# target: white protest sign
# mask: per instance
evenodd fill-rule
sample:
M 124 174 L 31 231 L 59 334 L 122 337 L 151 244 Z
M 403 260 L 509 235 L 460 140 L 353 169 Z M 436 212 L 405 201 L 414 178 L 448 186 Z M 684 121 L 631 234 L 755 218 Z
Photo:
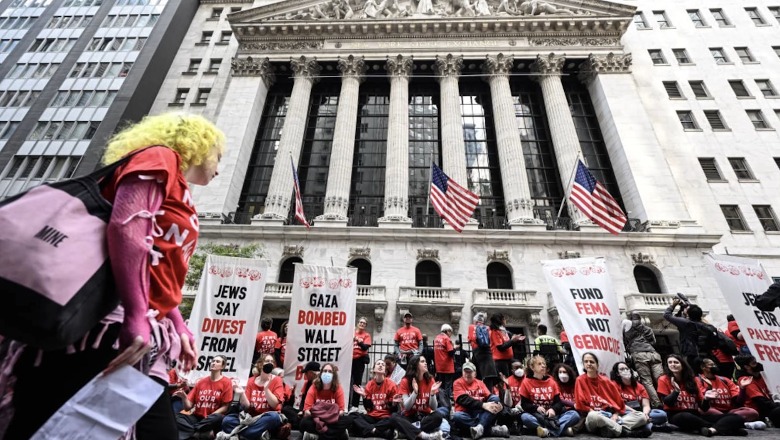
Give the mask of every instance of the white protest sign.
M 625 360 L 625 352 L 623 344 L 621 320 L 617 297 L 606 269 L 605 261 L 602 257 L 542 261 L 544 275 L 552 292 L 552 297 L 562 323 L 567 333 L 578 368 L 582 371 L 581 355 L 586 352 L 593 352 L 599 358 L 599 370 L 604 373 L 608 372 L 616 362 Z
M 714 254 L 710 253 L 705 257 L 729 307 L 752 354 L 758 362 L 764 364 L 764 376 L 771 393 L 780 393 L 780 324 L 777 313 L 761 311 L 753 305 L 755 297 L 765 292 L 772 281 L 758 260 Z
M 292 293 L 292 297 L 287 339 L 287 346 L 284 364 L 285 380 L 291 385 L 296 384 L 296 390 L 303 390 L 303 369 L 308 362 L 315 361 L 322 365 L 329 363 L 336 365 L 338 369 L 338 376 L 346 399 L 348 399 L 352 362 L 354 325 L 356 310 L 356 286 L 357 268 L 331 267 L 296 264 Z
M 260 260 L 222 256 L 208 255 L 204 267 L 198 294 L 196 298 L 188 325 L 194 335 L 199 356 L 195 367 L 187 378 L 192 382 L 209 375 L 209 365 L 214 356 L 223 355 L 227 359 L 223 375 L 242 381 L 250 375 L 256 335 L 262 309 L 263 296 L 267 278 L 267 262 Z

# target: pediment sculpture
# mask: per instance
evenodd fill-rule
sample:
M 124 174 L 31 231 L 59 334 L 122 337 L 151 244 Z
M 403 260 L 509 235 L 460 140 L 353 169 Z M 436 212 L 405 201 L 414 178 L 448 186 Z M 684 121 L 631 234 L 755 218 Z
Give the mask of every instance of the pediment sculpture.
M 270 17 L 268 20 L 361 20 L 384 19 L 403 17 L 423 18 L 506 16 L 538 16 L 593 15 L 590 11 L 566 8 L 548 1 L 536 0 L 328 0 L 311 6 Z

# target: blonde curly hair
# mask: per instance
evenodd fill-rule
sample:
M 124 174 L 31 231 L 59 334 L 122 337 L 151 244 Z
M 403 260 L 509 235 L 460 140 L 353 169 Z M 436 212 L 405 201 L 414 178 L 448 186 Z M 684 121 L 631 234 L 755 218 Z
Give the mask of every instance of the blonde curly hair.
M 171 112 L 158 115 L 144 117 L 140 122 L 128 126 L 113 136 L 109 141 L 104 154 L 103 163 L 108 164 L 115 162 L 132 151 L 149 146 L 165 146 L 177 152 L 181 158 L 181 171 L 185 170 L 192 166 L 200 165 L 209 160 L 218 160 L 212 153 L 212 148 L 216 147 L 218 155 L 223 153 L 225 138 L 225 134 L 211 122 L 200 115 Z

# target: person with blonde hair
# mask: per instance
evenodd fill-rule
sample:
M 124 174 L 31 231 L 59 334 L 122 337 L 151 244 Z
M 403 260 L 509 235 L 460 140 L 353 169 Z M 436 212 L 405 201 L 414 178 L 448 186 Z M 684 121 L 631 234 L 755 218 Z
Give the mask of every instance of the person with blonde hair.
M 197 356 L 192 333 L 187 329 L 179 309 L 188 263 L 197 243 L 198 231 L 197 214 L 188 184 L 207 185 L 217 174 L 217 167 L 224 149 L 225 136 L 213 123 L 198 115 L 167 113 L 148 117 L 123 129 L 108 141 L 103 162 L 109 165 L 133 153 L 130 158 L 101 182 L 102 195 L 112 206 L 112 214 L 106 229 L 107 247 L 120 306 L 108 315 L 76 344 L 66 349 L 41 352 L 40 360 L 37 346 L 24 351 L 14 368 L 16 380 L 14 396 L 15 417 L 9 427 L 6 438 L 30 438 L 49 417 L 84 385 L 102 371 L 107 374 L 124 365 L 135 366 L 161 384 L 167 384 L 167 371 L 172 361 L 177 360 L 185 372 L 191 369 Z M 178 439 L 169 393 L 164 392 L 135 426 L 135 438 Z M 40 379 L 57 377 L 55 382 Z

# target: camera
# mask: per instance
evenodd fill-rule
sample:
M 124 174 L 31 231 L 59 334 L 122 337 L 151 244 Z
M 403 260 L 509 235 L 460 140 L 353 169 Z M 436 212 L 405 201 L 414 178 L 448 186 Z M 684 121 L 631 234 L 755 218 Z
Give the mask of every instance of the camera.
M 690 306 L 691 304 L 689 300 L 686 295 L 682 294 L 684 293 L 677 292 L 677 297 L 680 301 L 680 307 L 676 313 L 675 316 L 679 317 L 683 315 L 684 310 Z

